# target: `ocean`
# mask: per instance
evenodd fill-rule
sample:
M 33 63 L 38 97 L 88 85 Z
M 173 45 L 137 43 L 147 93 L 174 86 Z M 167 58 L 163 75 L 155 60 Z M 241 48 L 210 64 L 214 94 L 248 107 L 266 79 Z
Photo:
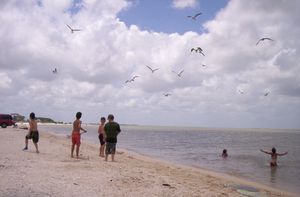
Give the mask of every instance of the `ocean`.
M 155 158 L 175 163 L 218 172 L 260 183 L 279 189 L 300 194 L 300 130 L 294 130 L 250 129 L 195 128 L 181 127 L 145 126 L 139 126 L 121 125 L 122 131 L 118 137 L 118 142 L 117 147 Z M 70 134 L 72 129 L 72 125 L 39 125 L 39 130 L 64 135 Z M 276 147 L 278 153 L 282 153 L 288 151 L 288 155 L 282 156 L 278 158 L 278 167 L 274 169 L 269 168 L 270 155 L 260 152 L 260 148 L 270 152 L 272 147 Z M 81 137 L 95 144 L 99 144 L 97 131 L 98 125 L 83 125 L 81 126 L 89 131 Z M 229 157 L 224 160 L 221 156 L 223 149 L 227 149 Z

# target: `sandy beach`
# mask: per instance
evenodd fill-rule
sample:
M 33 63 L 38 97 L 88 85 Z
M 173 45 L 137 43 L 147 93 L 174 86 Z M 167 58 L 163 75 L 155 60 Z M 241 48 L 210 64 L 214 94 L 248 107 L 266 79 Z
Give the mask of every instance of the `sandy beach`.
M 24 140 L 27 130 L 12 128 L 5 129 L 0 129 L 0 172 L 1 176 L 0 183 L 0 196 L 10 197 L 27 196 L 231 196 L 244 196 L 233 186 L 237 185 L 250 186 L 258 190 L 257 195 L 262 196 L 296 196 L 298 195 L 282 191 L 255 183 L 217 173 L 199 169 L 177 165 L 157 160 L 126 151 L 118 149 L 116 156 L 116 162 L 106 162 L 98 156 L 98 151 L 99 147 L 86 141 L 82 141 L 80 152 L 80 159 L 76 159 L 70 158 L 70 149 L 71 141 L 65 136 L 59 136 L 52 134 L 40 132 L 39 149 L 41 153 L 37 154 L 31 141 L 29 143 L 29 151 L 22 151 L 24 144 Z

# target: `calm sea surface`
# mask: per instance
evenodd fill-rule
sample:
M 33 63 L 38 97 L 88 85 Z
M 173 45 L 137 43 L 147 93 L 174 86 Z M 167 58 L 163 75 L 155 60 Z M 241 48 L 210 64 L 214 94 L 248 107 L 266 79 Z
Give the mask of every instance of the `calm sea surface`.
M 122 131 L 118 137 L 118 147 L 156 158 L 190 166 L 202 168 L 243 178 L 288 191 L 300 194 L 300 131 L 286 130 L 269 131 L 250 129 L 213 129 L 173 127 L 143 126 L 121 126 Z M 269 151 L 272 147 L 276 147 L 278 153 L 288 151 L 288 155 L 284 156 L 278 158 L 278 165 L 277 169 L 270 169 L 269 164 L 270 156 L 260 152 L 259 149 L 263 149 Z M 71 134 L 71 125 L 39 125 L 39 130 L 59 134 Z M 81 137 L 91 142 L 98 144 L 97 125 L 83 125 L 89 131 Z M 224 148 L 228 150 L 229 157 L 223 160 L 220 156 Z

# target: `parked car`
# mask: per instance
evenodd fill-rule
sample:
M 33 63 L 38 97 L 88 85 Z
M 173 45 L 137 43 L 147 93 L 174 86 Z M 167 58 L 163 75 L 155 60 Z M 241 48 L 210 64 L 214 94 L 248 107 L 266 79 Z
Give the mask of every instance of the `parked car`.
M 15 125 L 15 121 L 13 121 L 13 119 L 11 115 L 7 114 L 0 114 L 0 126 L 3 128 L 7 128 L 5 127 Z

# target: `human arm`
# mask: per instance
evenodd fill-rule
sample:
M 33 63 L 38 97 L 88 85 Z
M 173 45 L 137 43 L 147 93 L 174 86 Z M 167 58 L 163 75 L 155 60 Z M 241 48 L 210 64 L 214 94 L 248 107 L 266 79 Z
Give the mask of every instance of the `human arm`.
M 101 125 L 99 125 L 98 130 L 98 134 L 101 134 Z
M 121 131 L 120 126 L 118 123 L 117 130 L 118 135 Z
M 82 133 L 86 133 L 88 131 L 84 129 L 81 127 L 81 120 L 78 124 L 78 127 L 79 129 L 85 131 Z
M 29 135 L 30 135 L 33 125 L 32 126 L 32 121 L 30 119 L 29 121 L 28 134 Z
M 265 151 L 261 149 L 260 150 L 260 151 L 267 154 L 272 154 L 269 152 Z
M 284 152 L 286 153 L 279 153 L 276 155 L 280 156 L 283 156 L 288 154 L 288 152 Z

